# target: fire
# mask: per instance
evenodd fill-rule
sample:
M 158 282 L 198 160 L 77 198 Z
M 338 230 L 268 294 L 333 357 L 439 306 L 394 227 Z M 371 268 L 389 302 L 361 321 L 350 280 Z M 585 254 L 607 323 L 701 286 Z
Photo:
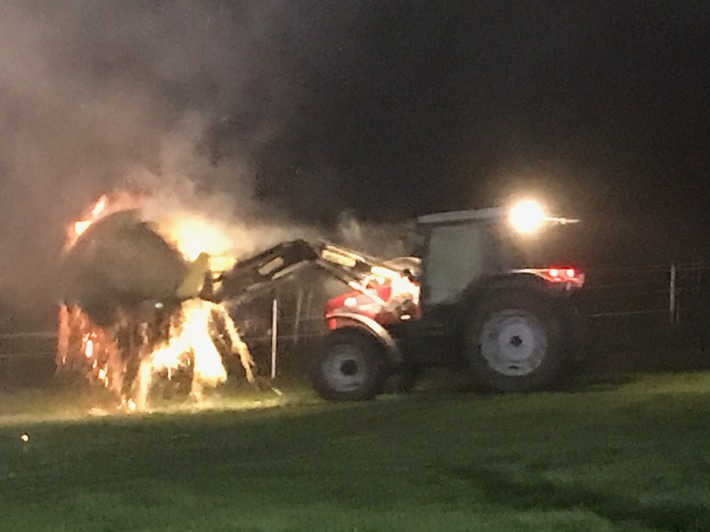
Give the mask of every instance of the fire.
M 82 221 L 76 221 L 74 224 L 74 231 L 77 236 L 81 236 L 90 226 L 92 222 L 93 221 L 84 220 L 80 220 Z
M 164 228 L 167 239 L 172 241 L 187 261 L 194 261 L 201 253 L 206 252 L 213 256 L 223 256 L 229 254 L 232 244 L 226 235 L 215 226 L 210 224 L 207 220 L 196 217 L 190 217 L 178 220 Z
M 108 200 L 107 196 L 104 193 L 99 199 L 94 206 L 91 211 L 92 218 L 94 219 L 98 218 L 101 213 L 105 210 Z
M 85 314 L 77 307 L 69 307 L 62 305 L 60 309 L 59 316 L 60 320 L 58 336 L 57 363 L 60 368 L 85 375 L 91 380 L 99 382 L 107 388 L 119 394 L 121 390 L 123 367 L 118 347 L 107 331 L 93 325 Z
M 193 299 L 183 302 L 180 311 L 181 316 L 171 322 L 168 339 L 152 351 L 141 363 L 139 370 L 138 394 L 136 404 L 139 409 L 145 408 L 148 395 L 154 376 L 162 371 L 166 371 L 170 379 L 174 371 L 188 366 L 192 367 L 193 374 L 190 393 L 194 399 L 200 400 L 205 386 L 213 387 L 227 381 L 227 373 L 215 339 L 224 339 L 231 351 L 239 356 L 248 381 L 253 383 L 253 360 L 246 345 L 241 341 L 233 322 L 224 308 L 214 303 L 198 299 Z
M 93 341 L 90 337 L 91 335 L 86 333 L 85 337 L 86 341 L 85 342 L 84 350 L 84 354 L 86 358 L 91 359 L 93 358 Z
M 254 380 L 254 362 L 248 348 L 241 339 L 235 325 L 226 308 L 219 304 L 197 298 L 171 304 L 157 303 L 152 310 L 126 309 L 114 325 L 104 328 L 96 326 L 78 306 L 61 306 L 59 315 L 60 319 L 57 359 L 58 366 L 63 369 L 72 369 L 114 392 L 121 400 L 120 409 L 130 412 L 147 408 L 151 391 L 160 376 L 172 381 L 178 375 L 190 375 L 190 394 L 196 400 L 201 400 L 205 388 L 214 387 L 228 380 L 224 363 L 225 357 L 237 356 L 249 382 Z M 224 263 L 231 246 L 228 238 L 204 219 L 179 219 L 158 228 L 160 233 L 178 249 L 187 261 L 193 261 L 206 250 L 225 253 L 221 258 Z M 92 224 L 116 208 L 111 205 L 108 196 L 104 195 L 91 208 L 88 215 L 72 224 L 68 242 L 70 248 Z
M 74 222 L 72 226 L 74 235 L 70 235 L 70 243 L 73 244 L 91 225 L 94 222 L 101 217 L 104 213 L 108 204 L 108 199 L 107 195 L 102 195 L 96 202 L 89 211 L 89 215 L 86 219 L 82 219 Z

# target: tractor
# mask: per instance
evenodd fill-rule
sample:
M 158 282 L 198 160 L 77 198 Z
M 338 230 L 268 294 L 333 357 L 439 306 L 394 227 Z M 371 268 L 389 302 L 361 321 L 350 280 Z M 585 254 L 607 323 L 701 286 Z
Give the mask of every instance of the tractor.
M 214 298 L 223 301 L 247 297 L 306 264 L 315 264 L 347 284 L 352 291 L 329 302 L 324 318 L 329 328 L 313 361 L 312 380 L 316 391 L 325 399 L 337 401 L 368 400 L 391 388 L 409 389 L 422 369 L 433 365 L 468 370 L 481 387 L 494 392 L 530 392 L 558 386 L 580 358 L 581 331 L 574 295 L 584 286 L 584 275 L 568 263 L 555 263 L 541 252 L 550 226 L 571 223 L 578 220 L 550 217 L 535 203 L 527 200 L 509 210 L 501 207 L 430 214 L 417 219 L 422 244 L 413 257 L 387 261 L 323 241 L 311 242 L 300 240 L 283 243 L 241 262 L 224 274 Z

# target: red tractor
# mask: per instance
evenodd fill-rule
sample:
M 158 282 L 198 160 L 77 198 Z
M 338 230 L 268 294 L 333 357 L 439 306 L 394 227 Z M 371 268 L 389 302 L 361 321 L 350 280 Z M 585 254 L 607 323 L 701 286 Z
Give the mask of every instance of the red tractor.
M 325 318 L 329 330 L 314 361 L 312 377 L 315 389 L 322 397 L 332 400 L 365 400 L 384 392 L 396 377 L 416 375 L 420 368 L 435 365 L 469 369 L 474 377 L 487 389 L 500 392 L 523 392 L 549 388 L 560 381 L 579 356 L 579 324 L 573 295 L 584 285 L 584 276 L 566 262 L 560 263 L 545 251 L 553 234 L 546 226 L 566 224 L 575 220 L 548 217 L 536 204 L 524 202 L 510 211 L 500 208 L 439 213 L 418 218 L 423 244 L 419 260 L 410 258 L 387 261 L 323 242 L 310 243 L 302 241 L 285 243 L 239 263 L 225 277 L 217 298 L 226 300 L 243 297 L 306 264 L 317 264 L 354 290 L 328 301 Z

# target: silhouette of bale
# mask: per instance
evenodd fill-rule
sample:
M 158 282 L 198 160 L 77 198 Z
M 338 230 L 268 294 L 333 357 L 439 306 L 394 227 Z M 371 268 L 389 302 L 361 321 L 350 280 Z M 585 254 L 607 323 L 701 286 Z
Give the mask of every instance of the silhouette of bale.
M 121 310 L 133 310 L 148 302 L 154 303 L 161 302 L 166 305 L 173 303 L 176 298 L 175 294 L 187 271 L 187 265 L 178 251 L 171 246 L 146 223 L 140 220 L 137 211 L 127 210 L 114 213 L 95 222 L 85 231 L 66 255 L 63 266 L 62 284 L 64 303 L 78 306 L 98 325 L 106 327 L 117 321 Z

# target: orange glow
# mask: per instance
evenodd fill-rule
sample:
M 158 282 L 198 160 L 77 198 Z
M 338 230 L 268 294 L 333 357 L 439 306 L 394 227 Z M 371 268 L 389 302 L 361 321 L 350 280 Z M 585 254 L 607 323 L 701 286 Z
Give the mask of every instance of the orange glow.
M 77 236 L 81 236 L 90 226 L 93 222 L 97 220 L 106 209 L 108 202 L 108 197 L 104 194 L 99 198 L 90 211 L 90 217 L 87 219 L 76 221 L 74 224 L 74 230 Z
M 92 224 L 104 214 L 108 205 L 108 197 L 104 194 L 96 201 L 86 216 L 81 219 L 74 222 L 71 227 L 68 245 L 70 246 L 74 244 L 79 237 L 85 233 Z
M 202 251 L 212 255 L 229 256 L 231 248 L 231 241 L 219 228 L 205 220 L 192 217 L 178 220 L 172 224 L 168 223 L 162 230 L 170 241 L 174 243 L 186 260 L 195 261 Z

